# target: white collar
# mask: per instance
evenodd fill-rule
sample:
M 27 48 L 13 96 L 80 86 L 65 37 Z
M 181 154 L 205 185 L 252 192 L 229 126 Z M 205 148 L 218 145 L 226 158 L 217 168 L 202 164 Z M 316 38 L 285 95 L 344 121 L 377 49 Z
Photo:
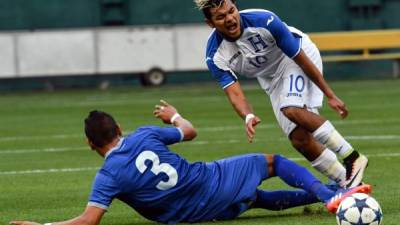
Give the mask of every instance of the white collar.
M 111 149 L 105 154 L 104 159 L 108 159 L 107 158 L 113 151 L 117 150 L 121 147 L 122 143 L 124 140 L 124 139 L 125 138 L 121 137 L 118 143 Z

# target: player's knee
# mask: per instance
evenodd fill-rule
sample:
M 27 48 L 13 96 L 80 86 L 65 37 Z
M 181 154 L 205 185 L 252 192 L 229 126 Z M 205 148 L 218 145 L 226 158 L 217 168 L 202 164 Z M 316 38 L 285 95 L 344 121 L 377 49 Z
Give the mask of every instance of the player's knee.
M 266 155 L 267 160 L 268 164 L 268 173 L 269 177 L 273 177 L 276 176 L 277 172 L 278 169 L 279 171 L 279 167 L 282 161 L 287 160 L 286 158 L 278 154 L 273 154 L 275 155 Z
M 273 176 L 277 176 L 276 175 L 278 171 L 282 161 L 286 159 L 286 158 L 278 154 L 274 154 L 276 155 L 272 155 L 272 162 L 273 160 L 272 168 Z
M 289 138 L 293 147 L 299 150 L 303 149 L 307 149 L 310 144 L 311 144 L 312 140 L 312 138 L 310 134 L 300 129 L 296 129 L 290 134 Z
M 290 140 L 293 147 L 297 149 L 306 149 L 309 144 L 309 141 L 305 139 L 299 139 L 293 138 Z
M 272 177 L 275 176 L 275 172 L 274 168 L 275 158 L 276 155 L 271 155 L 267 154 L 265 155 L 267 162 L 267 169 L 268 177 Z

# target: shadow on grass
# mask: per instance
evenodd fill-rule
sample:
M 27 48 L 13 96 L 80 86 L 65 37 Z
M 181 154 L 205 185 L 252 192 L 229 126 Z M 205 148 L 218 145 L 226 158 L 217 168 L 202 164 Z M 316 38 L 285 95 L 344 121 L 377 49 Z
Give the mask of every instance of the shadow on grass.
M 299 212 L 285 211 L 276 212 L 266 211 L 271 213 L 263 214 L 258 213 L 255 215 L 244 215 L 237 218 L 233 220 L 219 221 L 196 223 L 194 224 L 205 224 L 203 225 L 211 224 L 216 225 L 231 224 L 229 225 L 235 224 L 239 225 L 250 224 L 265 224 L 267 220 L 269 224 L 279 224 L 283 219 L 287 221 L 296 221 L 297 218 L 301 217 L 306 220 L 311 217 L 314 221 L 318 217 L 327 217 L 333 215 L 328 214 L 322 206 L 317 208 L 313 207 L 304 207 L 303 211 Z M 129 222 L 121 222 L 109 224 L 112 225 L 148 225 L 161 224 L 155 222 L 149 221 L 145 221 L 141 221 Z M 180 223 L 183 225 L 187 225 L 190 223 Z

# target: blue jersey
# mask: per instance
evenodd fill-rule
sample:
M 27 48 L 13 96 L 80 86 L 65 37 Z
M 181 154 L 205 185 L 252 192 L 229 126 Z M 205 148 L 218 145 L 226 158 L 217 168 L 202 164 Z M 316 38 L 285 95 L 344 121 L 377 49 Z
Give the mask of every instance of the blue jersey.
M 88 205 L 107 209 L 114 198 L 125 202 L 143 216 L 151 220 L 166 223 L 177 223 L 182 221 L 195 222 L 213 219 L 232 212 L 226 210 L 230 205 L 239 203 L 254 197 L 256 187 L 260 184 L 261 180 L 266 178 L 266 160 L 259 156 L 247 156 L 252 159 L 227 160 L 211 163 L 190 163 L 183 158 L 168 149 L 167 145 L 173 144 L 182 140 L 183 135 L 180 129 L 174 127 L 164 128 L 151 126 L 139 128 L 136 132 L 121 139 L 117 146 L 110 150 L 105 157 L 105 163 L 96 175 Z M 225 174 L 221 171 L 224 166 Z M 255 159 L 261 163 L 254 163 Z M 238 165 L 243 163 L 247 165 Z
M 206 61 L 209 69 L 222 88 L 226 88 L 238 80 L 237 75 L 238 74 L 248 77 L 267 77 L 272 80 L 279 72 L 281 63 L 285 57 L 293 58 L 301 51 L 301 38 L 304 34 L 300 31 L 283 23 L 280 18 L 270 11 L 258 9 L 251 10 L 244 10 L 240 12 L 240 17 L 242 33 L 239 39 L 232 41 L 225 38 L 222 34 L 215 30 L 211 34 L 208 41 L 206 55 Z

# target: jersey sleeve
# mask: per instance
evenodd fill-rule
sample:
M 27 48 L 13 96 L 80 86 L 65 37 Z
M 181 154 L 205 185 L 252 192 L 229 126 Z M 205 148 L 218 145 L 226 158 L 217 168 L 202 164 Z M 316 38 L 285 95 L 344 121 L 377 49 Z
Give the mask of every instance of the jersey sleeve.
M 162 142 L 167 145 L 170 145 L 182 141 L 184 137 L 183 131 L 179 128 L 173 127 L 153 127 L 153 133 L 154 131 L 157 135 L 158 139 Z
M 207 58 L 207 65 L 209 70 L 213 76 L 217 81 L 222 88 L 224 89 L 228 87 L 237 81 L 237 76 L 227 68 L 225 70 L 221 68 L 218 66 L 217 65 L 212 58 Z
M 266 27 L 271 33 L 275 39 L 279 48 L 285 53 L 288 57 L 293 58 L 298 55 L 301 49 L 301 37 L 297 37 L 291 33 L 285 23 L 282 22 L 279 17 L 272 13 L 271 12 L 266 21 Z
M 88 204 L 90 206 L 94 206 L 102 209 L 107 210 L 110 205 L 112 201 L 119 192 L 120 191 L 117 184 L 116 183 L 112 177 L 106 173 L 101 171 L 99 171 L 96 176 L 94 182 Z
M 207 45 L 206 52 L 206 63 L 208 68 L 212 75 L 223 89 L 227 88 L 238 80 L 237 77 L 229 67 L 227 60 L 221 55 L 220 51 L 224 51 L 222 44 L 223 38 L 221 37 L 214 31 L 209 38 Z

